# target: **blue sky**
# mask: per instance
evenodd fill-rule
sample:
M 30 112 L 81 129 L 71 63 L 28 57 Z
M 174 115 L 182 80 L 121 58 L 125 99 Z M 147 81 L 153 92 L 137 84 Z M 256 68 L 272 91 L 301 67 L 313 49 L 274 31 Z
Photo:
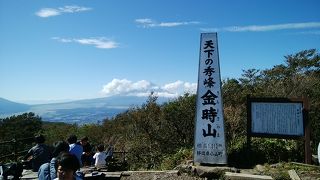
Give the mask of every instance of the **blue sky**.
M 131 95 L 144 96 L 153 91 L 160 96 L 174 97 L 184 92 L 194 92 L 196 88 L 199 56 L 200 34 L 206 32 L 218 32 L 218 39 L 221 74 L 222 78 L 239 78 L 244 70 L 254 68 L 262 70 L 284 62 L 284 56 L 308 49 L 315 48 L 319 51 L 320 43 L 320 0 L 236 0 L 232 1 L 202 0 L 198 1 L 184 0 L 105 0 L 40 0 L 0 0 L 0 97 L 15 101 L 32 103 L 59 100 L 69 100 L 95 98 L 117 95 Z

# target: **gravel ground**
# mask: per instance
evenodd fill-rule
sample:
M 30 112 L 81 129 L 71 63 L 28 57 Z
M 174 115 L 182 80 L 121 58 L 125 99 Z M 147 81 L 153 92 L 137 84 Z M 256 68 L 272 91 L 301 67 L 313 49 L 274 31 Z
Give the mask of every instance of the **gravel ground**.
M 320 166 L 315 166 L 298 163 L 287 163 L 285 164 L 279 163 L 277 164 L 267 166 L 259 165 L 252 169 L 239 169 L 231 168 L 228 171 L 228 167 L 203 167 L 199 166 L 190 168 L 187 166 L 178 170 L 158 171 L 126 171 L 122 173 L 121 180 L 157 180 L 161 179 L 174 180 L 203 180 L 207 178 L 201 178 L 206 177 L 205 174 L 209 174 L 216 173 L 220 171 L 225 172 L 229 172 L 245 174 L 259 175 L 263 175 L 270 176 L 274 179 L 290 179 L 288 171 L 291 170 L 295 170 L 296 174 L 300 177 L 301 180 L 320 180 Z M 192 176 L 193 172 L 197 172 L 196 174 L 200 175 L 201 177 L 198 176 Z M 190 172 L 188 173 L 182 173 L 184 172 Z M 193 169 L 196 168 L 196 171 Z
M 121 180 L 162 180 L 163 179 L 168 180 L 203 180 L 206 178 L 202 178 L 189 175 L 185 173 L 183 174 L 181 174 L 177 171 L 133 171 L 129 172 L 122 173 Z

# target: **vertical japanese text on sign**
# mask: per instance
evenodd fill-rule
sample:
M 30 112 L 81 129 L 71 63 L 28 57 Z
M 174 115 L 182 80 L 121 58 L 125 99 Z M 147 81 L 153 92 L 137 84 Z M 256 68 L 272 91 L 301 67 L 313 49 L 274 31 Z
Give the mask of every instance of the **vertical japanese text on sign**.
M 219 164 L 226 164 L 227 162 L 225 143 L 224 123 L 223 114 L 221 93 L 221 83 L 218 52 L 217 35 L 216 33 L 202 33 L 201 37 L 199 66 L 197 100 L 197 105 L 195 134 L 194 157 L 194 162 L 198 163 Z

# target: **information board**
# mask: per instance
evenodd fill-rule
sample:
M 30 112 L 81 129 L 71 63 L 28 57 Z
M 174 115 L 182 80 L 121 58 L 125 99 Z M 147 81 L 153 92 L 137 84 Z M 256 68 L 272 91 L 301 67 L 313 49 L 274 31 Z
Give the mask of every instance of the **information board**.
M 311 158 L 310 135 L 310 121 L 308 121 L 309 104 L 307 98 L 271 98 L 265 97 L 261 98 L 257 97 L 251 97 L 247 96 L 247 116 L 248 120 L 247 125 L 247 143 L 249 150 L 251 146 L 251 137 L 281 138 L 282 139 L 292 139 L 303 140 L 305 146 L 304 150 L 305 156 L 305 163 L 311 164 Z
M 251 131 L 253 133 L 263 133 L 270 134 L 289 135 L 302 136 L 304 135 L 303 120 L 303 107 L 302 103 L 282 103 L 253 102 L 251 105 L 251 116 L 252 114 Z
M 247 101 L 248 115 L 248 132 L 249 136 L 258 136 L 269 135 L 281 137 L 287 136 L 288 138 L 293 137 L 300 137 L 304 136 L 305 126 L 305 116 L 304 112 L 306 107 L 305 106 L 305 100 L 296 98 L 292 99 L 288 98 L 254 98 L 248 97 Z

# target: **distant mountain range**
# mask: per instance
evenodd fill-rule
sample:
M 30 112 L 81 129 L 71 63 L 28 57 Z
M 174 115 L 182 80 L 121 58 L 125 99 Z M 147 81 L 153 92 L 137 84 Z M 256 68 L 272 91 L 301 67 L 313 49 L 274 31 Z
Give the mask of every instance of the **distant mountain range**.
M 33 112 L 41 117 L 43 121 L 58 122 L 74 123 L 81 124 L 92 123 L 96 123 L 105 119 L 106 118 L 110 118 L 118 114 L 127 110 L 131 107 L 141 106 L 144 103 L 146 103 L 147 97 L 125 96 L 113 96 L 111 97 L 101 98 L 81 100 L 66 102 L 62 103 L 42 104 L 32 105 L 17 103 L 0 97 L 0 118 L 11 117 L 9 116 L 21 114 L 27 112 Z M 158 103 L 162 103 L 167 101 L 170 99 L 164 98 L 158 98 Z
M 30 105 L 19 103 L 14 102 L 7 100 L 3 98 L 0 98 L 0 115 L 11 114 L 18 112 L 20 112 L 27 111 L 30 107 Z

